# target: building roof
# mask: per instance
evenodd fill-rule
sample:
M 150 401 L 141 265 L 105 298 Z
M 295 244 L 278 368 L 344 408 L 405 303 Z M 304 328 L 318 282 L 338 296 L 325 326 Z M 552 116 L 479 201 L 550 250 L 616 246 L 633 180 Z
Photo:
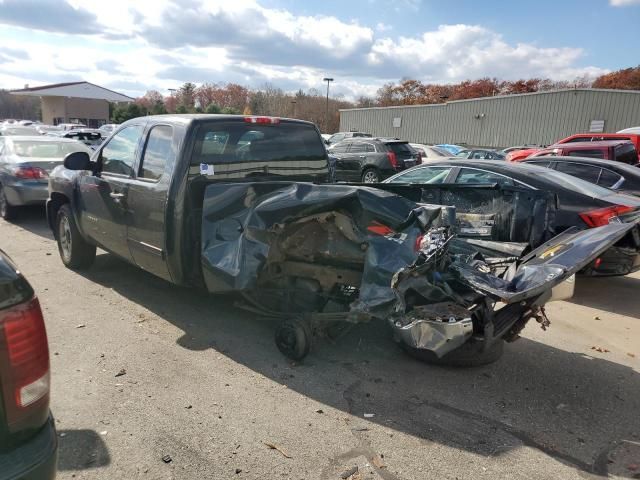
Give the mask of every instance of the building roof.
M 54 96 L 106 100 L 112 102 L 130 102 L 135 99 L 100 86 L 84 81 L 73 82 L 53 84 L 10 91 L 15 95 L 37 96 L 41 97 Z
M 532 92 L 516 94 L 506 94 L 484 97 L 480 97 L 468 99 L 453 100 L 442 103 L 430 104 L 419 104 L 403 105 L 385 106 L 367 107 L 339 109 L 340 112 L 346 111 L 363 110 L 377 110 L 430 107 L 442 107 L 448 104 L 467 102 L 488 101 L 502 100 L 517 97 L 543 95 L 549 95 L 567 92 L 579 92 L 592 93 L 596 92 L 609 93 L 622 93 L 640 95 L 640 90 L 607 89 L 591 88 L 570 88 L 568 89 L 561 89 Z

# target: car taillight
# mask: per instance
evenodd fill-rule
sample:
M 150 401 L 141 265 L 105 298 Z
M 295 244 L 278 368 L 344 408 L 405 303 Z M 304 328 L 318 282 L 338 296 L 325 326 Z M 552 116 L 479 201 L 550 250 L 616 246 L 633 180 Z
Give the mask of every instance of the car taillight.
M 623 214 L 633 211 L 633 207 L 618 205 L 614 205 L 614 206 L 593 210 L 581 213 L 579 215 L 589 228 L 592 228 L 607 225 L 611 219 Z
M 10 430 L 15 430 L 32 415 L 34 410 L 45 408 L 48 413 L 48 399 L 50 387 L 49 368 L 49 354 L 44 320 L 38 300 L 34 298 L 28 302 L 0 312 L 0 355 L 5 358 L 0 359 L 0 363 L 5 411 Z
M 23 179 L 41 179 L 48 178 L 48 175 L 46 171 L 38 167 L 24 166 L 18 166 L 13 169 L 13 175 L 18 178 Z
M 390 150 L 387 154 L 388 159 L 392 167 L 392 168 L 397 169 L 398 165 L 397 158 L 395 153 L 391 151 Z
M 244 117 L 244 121 L 248 123 L 257 124 L 279 124 L 280 122 L 280 118 L 276 117 L 258 116 L 246 116 L 248 117 Z
M 417 154 L 416 161 L 416 165 L 422 164 L 422 153 L 418 151 Z

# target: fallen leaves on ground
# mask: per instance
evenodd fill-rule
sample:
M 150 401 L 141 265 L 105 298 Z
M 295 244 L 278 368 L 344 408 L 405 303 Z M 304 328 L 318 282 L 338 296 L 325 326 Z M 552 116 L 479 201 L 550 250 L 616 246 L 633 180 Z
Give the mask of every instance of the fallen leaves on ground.
M 286 458 L 291 459 L 292 457 L 285 452 L 282 448 L 274 444 L 267 442 L 263 442 L 265 446 L 266 446 L 270 449 L 278 451 L 281 454 Z
M 383 461 L 380 455 L 377 455 L 373 457 L 371 462 L 376 468 L 381 469 L 386 468 L 386 466 Z

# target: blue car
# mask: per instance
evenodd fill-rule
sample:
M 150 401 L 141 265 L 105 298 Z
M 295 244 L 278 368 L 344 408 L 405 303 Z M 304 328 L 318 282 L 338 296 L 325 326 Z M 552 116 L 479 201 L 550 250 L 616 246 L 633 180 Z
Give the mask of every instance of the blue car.
M 460 151 L 464 150 L 466 148 L 457 145 L 451 144 L 439 144 L 434 146 L 436 146 L 436 147 L 447 150 L 449 152 L 453 155 L 457 155 Z

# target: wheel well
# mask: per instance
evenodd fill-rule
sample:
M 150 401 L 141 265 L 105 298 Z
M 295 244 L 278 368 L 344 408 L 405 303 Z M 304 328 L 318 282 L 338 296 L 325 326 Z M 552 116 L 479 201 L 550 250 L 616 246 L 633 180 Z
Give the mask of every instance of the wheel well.
M 53 192 L 55 193 L 51 193 L 49 202 L 47 204 L 47 217 L 48 223 L 55 236 L 57 235 L 55 225 L 56 220 L 58 212 L 62 205 L 69 203 L 69 199 L 63 194 Z

